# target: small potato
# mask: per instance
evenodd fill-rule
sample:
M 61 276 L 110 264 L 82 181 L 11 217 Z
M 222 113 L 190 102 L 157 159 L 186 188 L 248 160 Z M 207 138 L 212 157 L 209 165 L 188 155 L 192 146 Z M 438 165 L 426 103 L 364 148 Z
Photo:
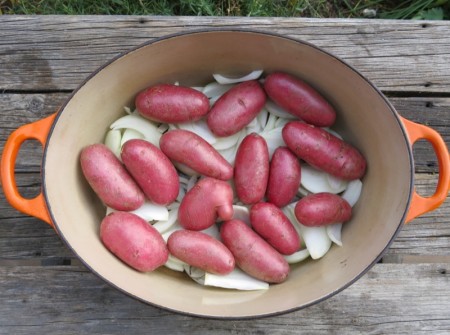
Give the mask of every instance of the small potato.
M 81 153 L 80 160 L 82 171 L 89 184 L 97 195 L 105 205 L 119 211 L 132 211 L 142 206 L 144 202 L 145 198 L 144 194 L 119 160 L 112 152 L 109 148 L 102 144 L 94 144 L 84 148 Z
M 167 261 L 169 253 L 166 245 L 162 237 L 157 230 L 144 220 L 135 214 L 127 212 L 113 212 L 105 217 L 101 222 L 100 231 L 100 237 L 105 247 L 125 263 L 137 270 L 143 272 L 147 272 L 152 271 L 164 264 Z
M 295 77 L 285 73 L 276 72 L 267 76 L 264 82 L 264 89 L 269 97 L 277 104 L 292 114 L 298 117 L 304 121 L 311 124 L 322 127 L 331 126 L 334 122 L 336 118 L 336 113 L 332 106 L 314 89 L 306 83 Z
M 270 203 L 261 202 L 252 206 L 250 213 L 250 217 L 251 225 L 255 231 L 269 243 L 275 249 L 282 254 L 289 255 L 299 250 L 300 246 L 300 240 L 299 235 L 293 225 L 280 208 Z
M 301 175 L 301 166 L 297 157 L 286 147 L 278 147 L 273 154 L 270 164 L 269 177 L 266 196 L 268 201 L 269 202 L 279 207 L 283 207 L 287 205 L 292 201 L 296 194 L 300 185 Z
M 160 149 L 172 160 L 184 164 L 200 174 L 210 177 L 223 180 L 228 180 L 232 178 L 233 174 L 233 168 L 205 139 L 190 131 L 179 129 L 169 131 L 162 136 L 160 140 Z
M 352 215 L 352 209 L 349 203 L 340 196 L 330 193 L 322 192 L 324 193 L 317 193 L 306 196 L 297 202 L 294 212 L 297 219 L 303 225 L 311 227 L 316 226 L 322 226 L 335 223 L 342 223 L 348 221 Z
M 348 143 L 345 142 L 337 137 L 322 129 L 299 121 L 291 121 L 285 125 L 282 131 L 282 135 L 283 139 L 289 148 L 301 159 L 313 166 L 341 179 L 350 180 L 359 179 L 365 174 L 366 166 L 366 160 L 358 150 Z
M 236 85 L 219 98 L 212 107 L 207 116 L 207 123 L 212 132 L 218 136 L 229 136 L 236 133 L 242 129 L 252 121 L 262 109 L 266 101 L 266 96 L 264 91 L 258 81 L 255 80 L 251 81 L 246 81 Z
M 170 84 L 159 84 L 151 87 L 144 90 L 137 95 L 135 100 L 135 104 L 138 111 L 143 117 L 155 121 L 169 123 L 178 123 L 198 120 L 208 113 L 210 107 L 208 98 L 202 93 L 192 88 Z
M 262 200 L 266 192 L 269 175 L 269 153 L 267 144 L 264 138 L 255 133 L 251 133 L 244 138 L 237 151 L 235 163 L 234 176 L 235 187 L 237 195 L 242 202 L 246 204 L 252 204 Z
M 178 213 L 178 218 L 180 225 L 186 229 L 198 231 L 206 229 L 212 226 L 218 218 L 225 220 L 230 220 L 233 216 L 233 191 L 229 183 L 224 181 L 208 177 L 199 180 L 187 193 L 186 193 L 181 202 Z
M 177 198 L 179 191 L 179 178 L 176 170 L 172 163 L 163 152 L 154 145 L 147 141 L 139 139 L 134 139 L 126 142 L 123 146 L 121 156 L 123 162 L 127 169 L 142 189 L 147 198 L 156 204 L 165 205 L 172 203 Z
M 170 253 L 174 256 L 190 265 L 201 269 L 209 273 L 224 275 L 229 273 L 235 268 L 235 261 L 233 256 L 226 246 L 222 243 L 214 238 L 204 233 L 198 231 L 184 230 L 178 230 L 170 235 L 168 239 L 167 244 Z
M 282 255 L 278 252 L 253 230 L 242 221 L 234 219 L 223 223 L 220 231 L 222 241 L 232 253 L 239 268 L 248 274 L 256 278 L 269 283 L 280 283 L 286 280 L 290 270 L 289 265 Z

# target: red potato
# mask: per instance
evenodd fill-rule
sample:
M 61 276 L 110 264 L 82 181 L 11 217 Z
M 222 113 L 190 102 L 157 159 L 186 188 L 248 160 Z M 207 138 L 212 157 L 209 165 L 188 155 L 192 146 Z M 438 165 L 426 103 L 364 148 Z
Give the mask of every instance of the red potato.
M 340 196 L 330 193 L 322 192 L 324 193 L 317 193 L 306 196 L 297 202 L 294 212 L 296 217 L 301 224 L 311 227 L 316 226 L 322 226 L 335 223 L 342 223 L 348 221 L 351 217 L 352 213 L 352 209 L 349 203 Z
M 242 202 L 246 204 L 252 204 L 262 200 L 265 194 L 269 177 L 269 153 L 267 144 L 264 138 L 255 133 L 251 133 L 244 138 L 237 151 L 235 163 L 234 176 L 235 187 L 237 195 Z
M 119 160 L 111 151 L 108 147 L 102 144 L 93 144 L 83 149 L 80 156 L 80 160 L 82 171 L 86 179 L 93 190 L 106 206 L 110 207 L 116 210 L 127 211 L 134 210 L 142 206 L 145 200 L 144 194 Z
M 186 229 L 198 231 L 206 229 L 212 226 L 218 218 L 225 220 L 230 220 L 233 216 L 233 191 L 229 183 L 214 178 L 206 177 L 197 182 L 185 195 L 182 200 L 178 212 L 178 220 L 181 226 Z
M 350 180 L 359 179 L 365 174 L 366 166 L 366 161 L 362 154 L 354 147 L 328 132 L 323 129 L 298 121 L 291 121 L 285 125 L 282 131 L 282 135 L 283 139 L 287 145 L 297 156 L 313 166 L 341 179 Z
M 229 136 L 238 132 L 251 122 L 257 115 L 263 107 L 266 101 L 266 96 L 264 91 L 258 81 L 254 80 L 250 81 L 246 81 L 236 85 L 219 98 L 212 107 L 207 116 L 207 123 L 212 132 L 218 136 Z
M 202 232 L 187 230 L 180 230 L 171 234 L 167 242 L 168 249 L 171 254 L 190 265 L 198 268 L 210 273 L 225 275 L 231 272 L 235 266 L 235 261 L 233 255 L 224 244 L 212 237 Z
M 283 207 L 287 205 L 292 201 L 296 194 L 300 185 L 301 175 L 301 166 L 297 157 L 286 147 L 278 147 L 273 154 L 270 164 L 269 177 L 266 196 L 268 201 L 269 202 L 279 207 Z
M 109 251 L 110 251 L 125 263 L 137 270 L 143 272 L 147 272 L 152 271 L 166 263 L 169 253 L 164 240 L 157 230 L 140 217 L 132 213 L 126 212 L 113 212 L 105 217 L 101 222 L 100 231 L 100 236 L 103 243 Z
M 277 104 L 290 113 L 298 117 L 304 121 L 311 124 L 322 127 L 332 126 L 336 118 L 336 113 L 334 109 L 318 92 L 305 82 L 291 75 L 280 72 L 276 72 L 267 76 L 264 82 L 264 89 L 269 97 Z
M 299 250 L 300 246 L 300 239 L 296 230 L 290 221 L 282 211 L 280 208 L 270 203 L 260 202 L 260 203 L 253 205 L 250 211 L 250 219 L 253 229 L 273 247 L 280 253 L 285 255 L 289 255 Z
M 134 139 L 126 142 L 123 146 L 121 156 L 123 162 L 127 169 L 141 188 L 148 199 L 157 204 L 166 205 L 171 203 L 177 198 L 179 191 L 179 177 L 175 168 L 172 163 L 163 152 L 150 142 L 139 139 Z
M 159 84 L 151 87 L 144 90 L 137 95 L 135 101 L 136 108 L 141 115 L 146 118 L 154 121 L 170 123 L 178 123 L 198 120 L 208 113 L 210 105 L 207 97 L 202 93 L 192 88 L 170 84 Z
M 290 271 L 289 265 L 282 255 L 278 252 L 253 230 L 242 221 L 234 219 L 223 223 L 220 231 L 222 240 L 234 256 L 237 266 L 250 275 L 256 278 L 269 283 L 280 283 L 286 280 Z
M 200 174 L 214 178 L 224 180 L 228 180 L 232 178 L 233 174 L 233 168 L 205 139 L 190 131 L 178 129 L 169 131 L 162 136 L 160 140 L 160 148 L 170 159 L 186 165 Z

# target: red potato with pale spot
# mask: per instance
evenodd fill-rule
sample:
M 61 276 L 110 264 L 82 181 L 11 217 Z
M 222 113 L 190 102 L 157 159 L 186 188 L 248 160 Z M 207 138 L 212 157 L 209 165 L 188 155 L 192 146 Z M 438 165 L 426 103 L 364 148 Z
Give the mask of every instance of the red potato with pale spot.
M 121 158 L 125 166 L 141 188 L 149 200 L 157 204 L 163 205 L 167 205 L 171 203 L 177 198 L 179 191 L 179 177 L 175 168 L 171 162 L 158 147 L 147 141 L 138 139 L 126 141 L 122 148 Z
M 305 82 L 289 74 L 280 72 L 276 72 L 267 76 L 264 82 L 264 89 L 269 97 L 277 104 L 290 113 L 298 117 L 305 122 L 322 127 L 327 127 L 332 125 L 336 118 L 336 113 L 334 109 L 321 94 Z
M 125 211 L 132 211 L 142 206 L 145 200 L 144 194 L 140 188 L 119 160 L 109 148 L 102 144 L 94 144 L 84 148 L 81 153 L 80 160 L 82 171 L 86 179 L 93 190 L 106 206 L 110 207 L 116 210 Z
M 269 170 L 270 164 L 268 147 L 264 138 L 254 132 L 245 137 L 239 146 L 236 155 L 234 173 L 234 178 L 236 193 L 240 200 L 245 204 L 251 204 L 256 203 L 262 200 L 266 192 L 269 176 Z
M 290 221 L 282 211 L 281 209 L 273 204 L 265 202 L 261 202 L 252 206 L 250 210 L 250 219 L 252 228 L 274 248 L 280 253 L 284 255 L 289 255 L 299 250 L 300 246 L 300 240 L 299 235 Z
M 127 212 L 113 212 L 105 217 L 101 222 L 100 231 L 100 237 L 102 242 L 106 248 L 121 260 L 132 268 L 142 272 L 150 272 L 165 264 L 168 259 L 169 253 L 166 244 L 164 240 L 157 230 L 144 220 L 135 214 Z
M 260 236 L 242 221 L 235 219 L 222 223 L 220 231 L 222 241 L 232 253 L 238 267 L 248 274 L 256 278 L 269 283 L 280 283 L 286 280 L 290 271 L 289 265 L 282 255 L 277 251 Z
M 230 273 L 235 268 L 235 261 L 233 255 L 225 245 L 218 240 L 204 233 L 198 231 L 184 230 L 178 230 L 171 234 L 167 241 L 167 245 L 170 253 L 174 256 L 192 266 L 196 267 L 205 271 L 205 272 L 223 275 Z
M 225 137 L 235 134 L 249 124 L 259 113 L 265 104 L 266 100 L 266 96 L 264 91 L 258 81 L 253 80 L 251 81 L 246 81 L 236 85 L 224 94 L 215 102 L 207 116 L 207 125 L 215 135 Z
M 233 216 L 234 212 L 233 207 L 233 191 L 229 183 L 224 181 L 208 177 L 201 179 L 186 193 L 181 202 L 178 213 L 178 219 L 181 226 L 186 229 L 197 231 L 206 229 L 212 226 L 217 219 L 226 220 L 230 220 Z
M 153 121 L 169 123 L 179 123 L 199 120 L 209 112 L 210 107 L 209 100 L 206 95 L 192 88 L 170 84 L 158 84 L 145 89 L 138 94 L 135 99 L 136 108 L 142 116 Z
M 298 121 L 292 121 L 283 126 L 282 135 L 284 141 L 291 151 L 298 157 L 314 167 L 324 171 L 336 177 L 346 180 L 360 179 L 365 173 L 367 164 L 365 158 L 355 147 L 333 135 L 321 128 Z
M 342 223 L 350 220 L 352 213 L 352 208 L 348 202 L 338 195 L 333 194 L 331 193 L 323 192 L 308 195 L 299 200 L 296 205 L 294 211 L 296 217 L 299 222 L 305 226 L 311 227 L 328 225 L 335 223 Z
M 233 167 L 209 143 L 201 137 L 190 131 L 179 129 L 167 131 L 160 139 L 160 149 L 172 160 L 184 164 L 200 174 L 210 177 L 223 180 L 230 180 L 233 176 Z
M 270 164 L 269 177 L 266 195 L 267 201 L 281 208 L 289 204 L 294 198 L 300 185 L 301 177 L 301 165 L 297 157 L 286 147 L 278 147 L 273 154 Z

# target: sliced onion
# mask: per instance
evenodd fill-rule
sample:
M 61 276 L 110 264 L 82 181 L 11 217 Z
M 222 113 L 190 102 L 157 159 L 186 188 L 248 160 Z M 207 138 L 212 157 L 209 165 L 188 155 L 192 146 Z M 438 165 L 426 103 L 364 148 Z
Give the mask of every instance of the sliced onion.
M 233 219 L 237 219 L 242 221 L 248 225 L 249 226 L 251 226 L 250 219 L 250 212 L 248 208 L 248 207 L 240 205 L 233 205 L 234 214 L 233 215 Z
M 177 169 L 183 173 L 188 176 L 191 176 L 198 175 L 198 172 L 197 172 L 191 168 L 186 165 L 182 163 L 176 162 L 172 162 Z
M 310 253 L 308 249 L 302 249 L 290 255 L 283 255 L 284 259 L 290 264 L 294 264 L 302 261 L 310 257 Z
M 204 285 L 205 277 L 205 271 L 189 265 L 187 265 L 183 267 L 188 276 L 199 284 L 202 285 Z
M 201 231 L 201 232 L 206 234 L 220 241 L 221 240 L 220 236 L 220 232 L 218 226 L 215 224 Z
M 121 140 L 121 148 L 127 141 L 131 140 L 136 139 L 144 139 L 144 135 L 141 133 L 133 129 L 129 128 L 124 130 Z
M 260 126 L 260 129 L 264 129 L 264 128 L 266 125 L 268 120 L 269 114 L 266 108 L 262 108 L 262 109 L 257 116 L 257 120 Z
M 212 145 L 215 149 L 219 151 L 228 149 L 236 145 L 241 136 L 241 133 L 243 130 L 240 131 L 227 137 L 218 137 L 216 138 L 216 142 Z
M 106 135 L 105 137 L 104 144 L 119 158 L 120 158 L 121 148 L 121 141 L 122 135 L 120 130 L 109 130 Z
M 363 183 L 358 179 L 349 182 L 347 187 L 345 191 L 342 194 L 342 198 L 343 198 L 353 207 L 359 199 L 362 189 L 362 187 Z
M 149 201 L 146 201 L 141 207 L 131 212 L 139 216 L 145 220 L 148 221 L 167 221 L 169 218 L 169 211 L 166 206 L 155 204 Z
M 306 246 L 310 253 L 312 259 L 318 259 L 322 257 L 327 253 L 331 246 L 331 240 L 328 236 L 325 226 L 317 227 L 307 227 L 300 224 L 300 231 Z
M 281 118 L 288 119 L 295 119 L 298 118 L 294 115 L 288 112 L 284 109 L 272 101 L 271 100 L 267 100 L 265 106 L 265 107 L 269 112 L 270 113 Z
M 281 118 L 279 116 L 275 124 L 275 128 L 284 127 L 287 123 L 291 121 L 291 120 L 285 118 Z
M 170 269 L 175 271 L 182 272 L 183 272 L 185 267 L 186 263 L 182 261 L 170 254 L 169 255 L 168 259 L 164 265 L 165 266 Z
M 110 129 L 131 129 L 135 130 L 139 132 L 143 135 L 146 140 L 159 147 L 159 141 L 162 134 L 158 131 L 158 127 L 148 120 L 142 117 L 136 113 L 132 113 L 134 114 L 127 115 L 120 118 L 111 124 Z
M 202 91 L 208 98 L 216 98 L 216 99 L 223 95 L 223 94 L 235 85 L 231 84 L 221 84 L 217 82 L 211 82 L 204 87 Z
M 199 178 L 199 176 L 192 176 L 189 180 L 186 187 L 186 192 L 187 192 L 192 189 L 197 182 Z
M 331 240 L 333 242 L 339 246 L 342 246 L 341 232 L 342 228 L 342 223 L 337 223 L 329 225 L 326 226 L 326 230 L 327 234 Z
M 204 88 L 205 87 L 197 86 L 191 86 L 191 88 L 197 91 L 202 92 L 203 92 Z
M 181 123 L 177 125 L 181 129 L 187 130 L 193 132 L 204 139 L 206 141 L 212 145 L 217 141 L 217 138 L 212 132 L 208 126 L 205 120 L 199 120 L 195 122 L 191 122 Z
M 182 228 L 178 223 L 177 221 L 178 217 L 178 208 L 172 209 L 169 213 L 168 219 L 163 221 L 162 220 L 157 222 L 153 224 L 153 227 L 161 234 L 163 234 L 169 231 L 172 231 L 179 230 L 175 228 Z
M 269 288 L 269 284 L 248 275 L 241 270 L 236 267 L 232 272 L 226 275 L 218 275 L 205 272 L 204 283 L 205 286 L 211 286 L 225 288 L 229 289 L 246 290 L 265 290 Z
M 329 176 L 329 174 L 323 171 L 317 169 L 307 164 L 302 164 L 301 185 L 307 190 L 313 193 L 327 192 L 337 194 L 345 190 L 347 186 L 348 182 L 344 180 L 339 180 L 338 178 Z
M 220 84 L 230 84 L 242 82 L 244 81 L 255 80 L 259 78 L 263 72 L 263 70 L 255 70 L 250 73 L 244 76 L 240 77 L 227 77 L 220 74 L 213 74 L 214 79 Z
M 266 141 L 268 146 L 269 152 L 269 157 L 271 158 L 274 152 L 277 148 L 281 146 L 285 146 L 285 143 L 282 137 L 282 127 L 278 127 L 280 128 L 275 128 L 269 131 L 260 133 L 260 134 Z
M 273 130 L 275 127 L 276 122 L 278 118 L 278 117 L 273 114 L 270 113 L 265 126 L 263 130 L 265 132 L 267 132 Z

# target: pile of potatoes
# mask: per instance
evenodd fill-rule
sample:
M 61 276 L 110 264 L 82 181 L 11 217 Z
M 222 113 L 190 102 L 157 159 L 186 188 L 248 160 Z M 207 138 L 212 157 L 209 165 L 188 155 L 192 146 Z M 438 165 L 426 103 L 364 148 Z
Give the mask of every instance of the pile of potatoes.
M 288 276 L 290 268 L 284 256 L 297 252 L 302 247 L 299 234 L 281 208 L 293 203 L 299 188 L 303 161 L 313 167 L 343 180 L 361 179 L 366 169 L 366 160 L 356 148 L 322 128 L 331 126 L 336 120 L 336 111 L 322 96 L 305 82 L 287 73 L 275 72 L 266 76 L 263 81 L 251 80 L 238 83 L 226 92 L 211 106 L 207 96 L 194 88 L 171 84 L 157 84 L 138 93 L 135 100 L 136 109 L 141 116 L 156 123 L 180 124 L 203 119 L 212 133 L 218 137 L 233 136 L 255 119 L 269 99 L 297 118 L 285 124 L 282 130 L 284 145 L 277 147 L 270 157 L 268 142 L 258 133 L 249 133 L 239 144 L 233 166 L 202 137 L 187 129 L 168 129 L 160 138 L 158 146 L 144 139 L 130 139 L 121 146 L 120 159 L 104 144 L 96 143 L 83 149 L 80 158 L 83 174 L 91 187 L 105 205 L 115 210 L 101 221 L 100 237 L 104 245 L 121 260 L 136 270 L 144 272 L 152 271 L 166 263 L 170 255 L 194 267 L 213 274 L 225 275 L 238 268 L 252 277 L 268 283 L 282 283 Z M 322 192 L 304 196 L 295 203 L 294 215 L 303 226 L 312 227 L 345 222 L 351 218 L 352 207 L 343 197 L 332 193 Z M 168 206 L 178 198 L 180 186 L 179 166 L 185 166 L 201 176 L 193 187 L 181 199 L 177 220 L 184 229 L 173 232 L 166 241 L 150 223 L 130 212 L 142 206 L 147 199 L 155 204 Z M 242 204 L 249 207 L 250 226 L 234 216 L 233 203 L 236 196 Z M 220 228 L 220 239 L 216 239 L 201 231 L 217 224 Z

